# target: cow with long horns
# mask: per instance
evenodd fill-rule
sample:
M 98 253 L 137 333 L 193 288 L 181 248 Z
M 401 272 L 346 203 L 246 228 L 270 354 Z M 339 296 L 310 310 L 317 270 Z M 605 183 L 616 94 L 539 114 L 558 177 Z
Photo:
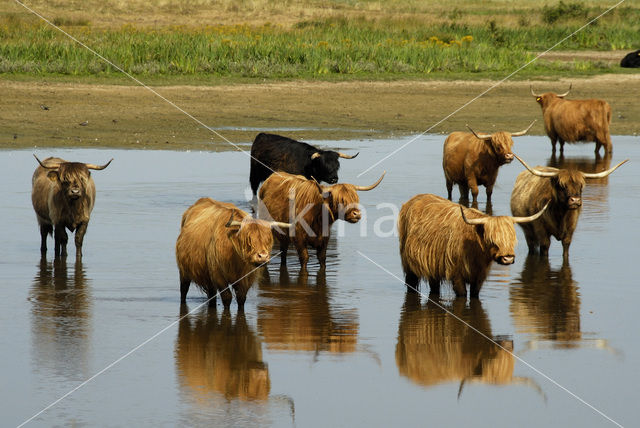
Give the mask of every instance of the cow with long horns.
M 561 95 L 551 92 L 536 94 L 531 86 L 531 93 L 541 107 L 545 126 L 545 130 L 551 141 L 553 153 L 556 149 L 556 142 L 560 142 L 560 152 L 563 152 L 565 142 L 571 143 L 582 142 L 596 142 L 595 153 L 599 153 L 600 147 L 604 146 L 605 153 L 612 153 L 612 144 L 609 131 L 611 119 L 611 107 L 606 101 L 597 99 L 575 100 L 565 100 L 571 89 L 571 84 L 569 90 Z
M 39 165 L 32 176 L 32 203 L 36 214 L 41 236 L 41 254 L 45 256 L 47 248 L 47 235 L 54 234 L 54 256 L 66 256 L 68 237 L 66 229 L 75 233 L 76 258 L 81 258 L 83 241 L 94 205 L 96 194 L 95 185 L 89 170 L 103 170 L 110 164 L 113 159 L 101 166 L 97 165 L 77 162 L 68 162 L 58 157 L 50 157 L 41 162 L 34 154 Z
M 309 258 L 307 247 L 315 248 L 321 267 L 326 265 L 326 252 L 330 234 L 331 225 L 338 219 L 352 223 L 356 223 L 361 219 L 358 191 L 369 191 L 378 186 L 384 177 L 385 173 L 373 184 L 369 186 L 360 186 L 343 183 L 323 186 L 313 179 L 308 179 L 303 176 L 280 172 L 270 176 L 261 187 L 259 194 L 258 217 L 266 219 L 273 219 L 281 222 L 295 220 L 295 228 L 288 233 L 281 231 L 273 231 L 280 242 L 280 248 L 282 252 L 281 263 L 286 265 L 286 255 L 289 244 L 292 241 L 296 247 L 302 270 L 306 270 L 306 266 Z
M 572 169 L 561 169 L 539 166 L 532 168 L 525 163 L 522 159 L 516 156 L 527 170 L 520 173 L 517 178 L 511 196 L 511 211 L 514 216 L 526 216 L 538 210 L 541 206 L 549 201 L 549 207 L 543 215 L 536 221 L 521 225 L 524 232 L 530 254 L 534 254 L 538 250 L 541 255 L 548 256 L 551 236 L 562 242 L 564 260 L 568 260 L 569 249 L 582 207 L 582 191 L 587 179 L 605 178 L 628 160 L 624 160 L 608 170 L 597 173 L 587 173 Z
M 487 134 L 477 133 L 469 127 L 470 132 L 453 132 L 445 140 L 443 151 L 443 166 L 449 200 L 452 200 L 452 191 L 454 183 L 458 185 L 462 200 L 468 200 L 468 193 L 471 189 L 474 207 L 477 206 L 477 199 L 479 191 L 478 186 L 483 184 L 486 188 L 487 204 L 491 204 L 491 197 L 500 166 L 510 163 L 513 159 L 512 147 L 513 143 L 512 137 L 525 135 L 535 121 L 524 130 L 512 133 L 504 131 Z
M 258 267 L 268 262 L 273 244 L 272 228 L 288 228 L 290 224 L 279 222 L 269 222 L 254 219 L 247 213 L 239 209 L 233 204 L 216 201 L 210 198 L 202 198 L 186 210 L 182 217 L 181 230 L 176 243 L 176 257 L 180 280 L 181 302 L 185 303 L 188 290 L 192 281 L 207 294 L 211 306 L 215 305 L 217 293 L 220 294 L 224 307 L 229 307 L 232 299 L 231 288 L 235 291 L 238 308 L 243 309 L 247 292 L 254 282 Z
M 477 298 L 493 261 L 505 265 L 513 264 L 515 257 L 516 234 L 514 224 L 534 221 L 544 213 L 546 205 L 538 212 L 527 217 L 489 216 L 475 209 L 468 209 L 438 196 L 430 194 L 421 194 L 413 197 L 401 207 L 398 222 L 401 259 L 408 291 L 417 292 L 421 277 L 428 282 L 431 293 L 439 294 L 441 282 L 446 280 L 452 283 L 456 296 L 467 296 L 466 284 L 470 285 L 470 296 Z
M 339 158 L 354 159 L 359 153 L 351 156 L 336 151 L 319 149 L 311 145 L 282 136 L 273 134 L 259 133 L 255 138 L 251 148 L 250 175 L 250 185 L 255 198 L 259 185 L 275 171 L 284 171 L 291 174 L 302 175 L 309 179 L 313 177 L 319 181 L 334 185 L 338 180 Z

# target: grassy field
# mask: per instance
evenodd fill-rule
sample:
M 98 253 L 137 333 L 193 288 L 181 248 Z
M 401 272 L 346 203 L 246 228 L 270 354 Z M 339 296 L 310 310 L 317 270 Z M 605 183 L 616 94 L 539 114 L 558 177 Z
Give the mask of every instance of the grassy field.
M 600 2 L 561 2 L 544 5 L 533 1 L 449 2 L 446 7 L 431 1 L 387 1 L 275 2 L 264 0 L 238 2 L 194 0 L 176 1 L 54 1 L 29 3 L 49 19 L 130 73 L 156 83 L 181 81 L 186 78 L 200 84 L 222 80 L 249 81 L 260 79 L 379 80 L 410 78 L 469 79 L 501 77 L 523 65 L 606 9 Z M 119 78 L 119 72 L 13 2 L 5 2 L 0 20 L 0 72 L 4 78 L 21 79 L 32 77 Z M 640 28 L 640 8 L 624 4 L 557 47 L 563 50 L 629 50 L 634 48 Z M 605 61 L 596 57 L 537 61 L 518 74 L 519 79 L 552 75 L 563 76 L 590 75 L 620 71 L 616 61 Z

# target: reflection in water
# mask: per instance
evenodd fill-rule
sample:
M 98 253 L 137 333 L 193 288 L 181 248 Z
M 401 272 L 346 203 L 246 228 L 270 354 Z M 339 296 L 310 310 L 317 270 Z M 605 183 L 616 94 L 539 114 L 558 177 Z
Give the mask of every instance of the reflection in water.
M 91 308 L 86 276 L 81 260 L 76 260 L 72 277 L 68 275 L 67 262 L 65 257 L 51 261 L 41 258 L 30 292 L 30 299 L 32 303 L 32 327 L 35 367 L 44 367 L 71 379 L 83 379 L 88 376 L 89 342 Z
M 527 343 L 527 348 L 537 348 L 544 345 L 540 341 L 549 341 L 551 347 L 561 349 L 581 347 L 587 345 L 599 348 L 609 348 L 605 340 L 596 340 L 584 341 L 580 326 L 580 296 L 578 289 L 577 282 L 572 279 L 572 272 L 568 261 L 563 262 L 559 269 L 552 269 L 548 258 L 530 254 L 525 261 L 523 270 L 519 278 L 515 280 L 510 288 L 510 309 L 517 332 L 530 334 L 533 339 Z
M 396 361 L 400 374 L 421 385 L 428 386 L 451 382 L 460 382 L 460 394 L 465 383 L 476 382 L 496 385 L 519 384 L 526 384 L 541 392 L 539 387 L 530 379 L 513 376 L 514 365 L 513 342 L 510 338 L 499 337 L 493 338 L 489 319 L 479 299 L 472 299 L 468 302 L 463 298 L 455 299 L 449 306 L 438 298 L 430 299 L 422 305 L 419 293 L 406 293 L 400 320 L 396 350 Z M 471 329 L 464 323 L 468 323 L 486 337 Z M 446 312 L 440 306 L 444 307 L 459 319 Z M 495 340 L 500 346 L 488 340 L 487 337 Z
M 349 353 L 357 350 L 357 336 L 359 327 L 356 309 L 337 309 L 330 304 L 330 290 L 327 286 L 325 269 L 321 269 L 314 275 L 316 280 L 309 283 L 309 275 L 301 273 L 296 279 L 292 280 L 286 267 L 280 267 L 278 280 L 271 279 L 268 272 L 265 268 L 259 281 L 259 287 L 261 298 L 258 307 L 258 327 L 270 349 L 285 349 L 289 350 L 318 352 L 327 351 L 333 353 Z
M 611 153 L 604 156 L 566 158 L 562 155 L 558 156 L 552 155 L 547 162 L 547 166 L 565 169 L 576 169 L 583 172 L 590 173 L 598 173 L 607 170 L 611 167 Z M 608 188 L 609 176 L 602 178 L 585 180 L 587 184 L 583 192 L 583 210 L 600 214 L 608 213 Z
M 228 400 L 237 398 L 243 400 L 267 400 L 270 390 L 270 381 L 267 363 L 263 362 L 261 345 L 254 331 L 248 325 L 243 311 L 238 312 L 234 322 L 228 308 L 219 317 L 214 308 L 206 309 L 198 314 L 185 317 L 180 321 L 175 354 L 176 364 L 180 385 L 199 401 L 204 404 L 212 398 L 211 393 L 219 393 Z M 186 305 L 183 305 L 181 316 L 186 314 Z

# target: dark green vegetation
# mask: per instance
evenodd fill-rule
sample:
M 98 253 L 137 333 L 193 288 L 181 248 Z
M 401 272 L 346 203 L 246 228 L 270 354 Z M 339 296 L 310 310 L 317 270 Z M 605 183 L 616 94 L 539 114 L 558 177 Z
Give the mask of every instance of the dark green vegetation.
M 154 78 L 189 76 L 200 82 L 207 78 L 346 79 L 394 79 L 406 77 L 470 78 L 503 76 L 523 65 L 604 11 L 607 7 L 562 2 L 555 4 L 509 11 L 511 22 L 500 20 L 498 12 L 484 16 L 481 9 L 462 10 L 456 7 L 437 19 L 404 13 L 398 14 L 317 17 L 301 20 L 291 25 L 254 24 L 208 25 L 94 27 L 89 20 L 82 18 L 53 18 L 54 22 L 102 55 L 136 76 Z M 22 14 L 5 14 L 0 20 L 0 72 L 12 76 L 116 76 L 119 72 L 57 30 L 33 17 Z M 636 48 L 640 31 L 640 8 L 621 6 L 563 43 L 558 49 L 605 51 Z M 587 75 L 618 70 L 617 62 L 583 57 L 569 60 L 541 60 L 529 65 L 521 77 L 563 74 Z

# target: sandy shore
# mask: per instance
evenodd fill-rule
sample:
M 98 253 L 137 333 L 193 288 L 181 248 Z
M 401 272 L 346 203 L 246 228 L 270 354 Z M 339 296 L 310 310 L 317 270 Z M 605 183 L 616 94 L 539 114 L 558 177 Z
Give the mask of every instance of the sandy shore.
M 637 98 L 640 74 L 615 74 L 584 79 L 504 82 L 474 101 L 469 102 L 498 82 L 482 81 L 317 82 L 291 82 L 218 86 L 165 86 L 152 88 L 166 100 L 140 86 L 97 85 L 0 80 L 0 148 L 63 147 L 117 147 L 121 148 L 223 150 L 233 149 L 232 143 L 250 143 L 259 130 L 266 130 L 302 139 L 331 139 L 374 138 L 427 132 L 442 133 L 465 129 L 467 123 L 482 133 L 501 129 L 516 130 L 524 128 L 534 119 L 538 120 L 531 133 L 544 134 L 540 109 L 528 92 L 531 83 L 536 91 L 565 91 L 571 81 L 573 88 L 569 98 L 601 98 L 607 100 L 613 108 L 611 134 L 632 135 L 640 134 L 640 105 Z M 199 122 L 216 129 L 217 134 L 202 126 Z

